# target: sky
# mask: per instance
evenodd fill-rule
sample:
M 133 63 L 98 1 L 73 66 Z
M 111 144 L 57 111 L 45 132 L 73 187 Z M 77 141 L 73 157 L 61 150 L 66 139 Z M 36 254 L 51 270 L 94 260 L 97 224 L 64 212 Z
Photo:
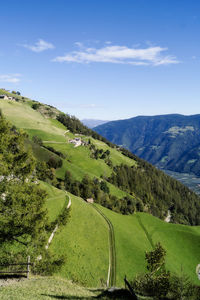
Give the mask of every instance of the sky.
M 194 0 L 41 0 L 17 0 L 0 1 L 1 12 L 0 25 L 0 86 L 7 89 L 20 91 L 23 95 L 38 101 L 55 106 L 64 112 L 75 116 L 81 119 L 87 118 L 107 120 L 112 120 L 129 118 L 139 115 L 151 115 L 177 113 L 188 115 L 200 113 L 200 0 Z

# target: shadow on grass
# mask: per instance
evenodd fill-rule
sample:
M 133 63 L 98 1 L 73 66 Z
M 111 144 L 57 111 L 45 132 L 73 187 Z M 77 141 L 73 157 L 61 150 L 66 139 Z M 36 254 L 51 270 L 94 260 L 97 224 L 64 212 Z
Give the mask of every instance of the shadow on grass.
M 84 300 L 96 298 L 97 297 L 92 297 L 94 296 L 90 297 L 76 296 L 70 295 L 72 296 L 65 295 L 67 296 L 61 295 L 63 296 L 55 295 L 46 294 L 42 294 L 40 295 L 45 296 L 55 299 L 63 299 L 63 300 L 67 299 L 65 300 L 70 299 L 80 299 Z
M 5 280 L 10 279 L 23 279 L 28 277 L 24 275 L 19 274 L 21 275 L 15 274 L 1 274 L 0 276 L 0 280 L 3 279 L 7 279 Z
M 65 300 L 70 299 L 86 299 L 84 300 L 91 299 L 119 299 L 123 300 L 133 299 L 133 297 L 128 290 L 124 289 L 118 289 L 116 290 L 111 292 L 108 290 L 103 290 L 105 291 L 99 290 L 93 290 L 93 292 L 97 292 L 101 291 L 101 293 L 100 294 L 96 296 L 84 297 L 85 296 L 62 295 L 63 296 L 56 295 L 42 294 L 42 296 L 47 296 L 54 299 L 61 299 Z

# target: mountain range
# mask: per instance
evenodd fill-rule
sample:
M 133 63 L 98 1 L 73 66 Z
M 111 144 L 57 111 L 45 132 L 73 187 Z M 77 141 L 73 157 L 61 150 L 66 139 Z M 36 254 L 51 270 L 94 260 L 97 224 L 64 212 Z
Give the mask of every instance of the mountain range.
M 93 128 L 95 127 L 106 123 L 110 121 L 106 120 L 103 120 L 93 119 L 82 119 L 81 122 L 86 126 L 89 128 Z
M 198 176 L 200 175 L 200 114 L 187 116 L 178 114 L 170 114 L 168 115 L 146 116 L 140 116 L 124 120 L 112 121 L 94 128 L 94 130 L 106 138 L 110 141 L 128 149 L 133 153 L 146 160 L 156 166 L 165 169 L 178 172 L 192 173 Z

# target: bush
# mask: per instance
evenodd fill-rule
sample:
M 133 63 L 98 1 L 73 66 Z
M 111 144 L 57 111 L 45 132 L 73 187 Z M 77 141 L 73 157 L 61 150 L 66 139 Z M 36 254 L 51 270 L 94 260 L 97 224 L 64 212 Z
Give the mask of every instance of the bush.
M 66 257 L 64 256 L 57 256 L 57 257 L 52 255 L 47 251 L 41 255 L 41 260 L 37 259 L 32 270 L 31 270 L 33 274 L 47 275 L 51 275 L 54 273 L 56 273 L 65 262 L 66 261 Z
M 35 111 L 36 110 L 40 107 L 40 104 L 38 103 L 34 103 L 33 105 L 32 103 L 32 107 Z
M 37 136 L 33 136 L 32 139 L 33 142 L 41 146 L 43 146 L 43 142 L 41 138 Z
M 63 164 L 62 159 L 57 159 L 52 156 L 51 158 L 50 156 L 50 158 L 47 163 L 47 164 L 50 168 L 54 168 L 54 169 L 62 167 L 62 162 Z

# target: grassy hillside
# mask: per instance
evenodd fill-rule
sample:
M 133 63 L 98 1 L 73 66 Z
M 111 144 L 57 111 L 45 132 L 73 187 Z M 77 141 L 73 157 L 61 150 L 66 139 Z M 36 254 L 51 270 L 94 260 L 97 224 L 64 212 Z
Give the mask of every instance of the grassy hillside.
M 8 120 L 18 128 L 25 130 L 31 139 L 33 136 L 37 136 L 43 140 L 45 146 L 50 146 L 63 153 L 67 157 L 63 161 L 63 166 L 55 172 L 59 178 L 64 179 L 64 176 L 66 169 L 70 171 L 76 180 L 81 180 L 87 173 L 91 178 L 95 177 L 100 178 L 100 176 L 110 176 L 112 171 L 102 159 L 95 160 L 91 158 L 91 152 L 87 147 L 81 146 L 76 148 L 68 141 L 78 136 L 66 131 L 66 128 L 59 122 L 57 120 L 48 118 L 44 116 L 39 112 L 31 108 L 31 100 L 28 102 L 20 102 L 0 100 L 0 108 Z M 133 160 L 123 155 L 116 149 L 112 149 L 104 143 L 91 138 L 92 143 L 94 143 L 97 148 L 101 148 L 105 151 L 109 149 L 110 151 L 110 158 L 113 164 L 116 165 L 123 163 L 127 164 L 131 166 L 137 164 Z M 35 144 L 31 143 L 32 148 L 35 155 L 40 161 L 47 161 L 52 156 L 56 158 L 55 154 L 50 152 L 46 149 Z M 119 197 L 123 197 L 127 195 L 127 193 L 110 184 L 109 185 L 111 194 Z M 80 136 L 83 140 L 87 141 L 89 137 L 84 137 Z
M 171 179 L 166 189 L 166 177 L 144 162 L 128 155 L 123 155 L 121 150 L 114 146 L 110 147 L 106 143 L 87 135 L 78 135 L 71 132 L 57 120 L 49 118 L 42 109 L 38 111 L 33 109 L 31 99 L 24 102 L 17 102 L 0 100 L 0 108 L 5 116 L 9 120 L 17 127 L 26 131 L 31 139 L 35 134 L 43 140 L 43 146 L 29 142 L 37 159 L 46 162 L 51 156 L 58 158 L 62 157 L 62 167 L 54 170 L 58 180 L 55 185 L 63 188 L 66 187 L 64 179 L 66 170 L 70 171 L 73 179 L 80 182 L 87 174 L 90 179 L 97 178 L 100 186 L 101 181 L 107 180 L 111 173 L 117 173 L 117 166 L 124 164 L 126 168 L 119 169 L 120 175 L 107 183 L 111 196 L 115 195 L 118 198 L 113 200 L 118 205 L 119 211 L 123 211 L 123 201 L 118 200 L 128 195 L 127 203 L 135 202 L 142 195 L 139 201 L 143 201 L 144 207 L 147 211 L 150 200 L 158 210 L 162 218 L 167 213 L 168 205 L 172 206 L 172 201 L 180 200 L 177 208 L 183 207 L 181 191 L 188 192 L 191 197 L 186 199 L 188 204 L 188 216 L 192 209 L 198 211 L 198 206 L 196 202 L 191 203 L 192 194 Z M 189 276 L 192 281 L 197 283 L 195 269 L 200 259 L 200 227 L 192 227 L 180 225 L 168 224 L 148 214 L 138 213 L 131 215 L 121 215 L 98 205 L 98 207 L 111 222 L 114 228 L 116 255 L 117 285 L 122 286 L 125 273 L 130 280 L 137 274 L 145 270 L 144 252 L 151 249 L 159 241 L 164 246 L 167 252 L 167 267 L 172 271 L 180 274 L 181 268 Z M 105 285 L 107 278 L 109 259 L 109 233 L 107 224 L 100 214 L 95 210 L 93 206 L 87 203 L 80 198 L 68 193 L 72 199 L 71 217 L 66 226 L 58 229 L 49 248 L 54 254 L 62 254 L 66 257 L 66 261 L 57 275 L 63 278 L 67 278 L 87 286 L 100 287 Z M 47 191 L 48 195 L 46 206 L 51 221 L 55 220 L 62 208 L 66 200 L 66 192 L 58 189 L 46 183 L 41 182 L 41 186 Z M 161 193 L 156 196 L 165 195 L 162 200 L 164 204 L 162 207 L 153 198 L 152 194 L 146 195 L 145 184 L 157 191 L 159 187 Z M 129 191 L 123 180 L 134 171 L 137 176 Z M 105 151 L 109 150 L 109 161 L 101 158 L 94 158 L 94 152 L 101 149 Z M 68 140 L 78 136 L 85 142 L 85 146 L 74 147 Z M 45 146 L 49 146 L 62 153 L 64 157 L 60 156 L 45 148 Z M 108 202 L 112 200 L 105 192 L 106 198 Z M 89 139 L 94 148 L 90 148 L 88 143 Z M 139 190 L 140 194 L 136 195 L 134 191 Z M 141 191 L 141 181 L 148 180 L 143 183 Z M 150 184 L 153 177 L 154 185 Z M 140 209 L 135 204 L 136 210 Z M 95 193 L 95 185 L 92 192 Z M 170 197 L 170 203 L 166 202 Z M 60 182 L 64 185 L 59 186 Z M 127 173 L 123 173 L 127 169 Z
M 137 274 L 145 271 L 145 251 L 151 250 L 153 245 L 160 241 L 167 252 L 167 258 L 166 265 L 169 270 L 176 273 L 181 274 L 181 270 L 190 277 L 191 280 L 197 284 L 199 284 L 196 273 L 196 267 L 200 260 L 200 226 L 194 226 L 194 227 L 182 225 L 170 224 L 163 221 L 148 214 L 142 213 L 138 213 L 131 216 L 125 216 L 118 214 L 100 206 L 98 206 L 102 211 L 112 222 L 114 229 L 116 242 L 117 268 L 117 285 L 122 285 L 125 274 L 131 279 Z
M 49 219 L 51 222 L 54 221 L 59 214 L 63 207 L 66 201 L 69 201 L 67 196 L 65 192 L 56 188 L 49 184 L 45 182 L 40 182 L 40 187 L 46 191 L 48 195 L 47 198 L 46 203 L 46 207 L 48 211 L 48 215 Z
M 166 223 L 148 214 L 140 213 L 128 216 L 124 216 L 111 211 L 101 206 L 96 204 L 97 206 L 112 223 L 114 228 L 116 251 L 116 274 L 116 282 L 117 286 L 123 286 L 123 279 L 125 275 L 131 280 L 135 275 L 145 271 L 145 251 L 149 251 L 157 242 L 161 242 L 167 252 L 167 256 L 166 265 L 169 270 L 175 273 L 181 274 L 181 270 L 190 277 L 193 282 L 199 284 L 195 271 L 196 267 L 200 260 L 200 226 L 189 226 Z M 61 253 L 67 256 L 67 260 L 65 264 L 57 275 L 78 282 L 87 286 L 101 286 L 106 283 L 108 268 L 109 245 L 108 242 L 108 228 L 102 217 L 95 211 L 91 205 L 86 203 L 80 198 L 70 195 L 72 202 L 72 208 L 70 222 L 56 234 L 50 247 L 54 253 Z M 64 192 L 54 188 L 42 182 L 41 186 L 46 189 L 52 197 L 48 197 L 47 206 L 51 218 L 56 216 L 64 203 L 66 196 Z
M 29 133 L 31 137 L 37 135 L 43 139 L 47 140 L 62 141 L 60 142 L 66 141 L 64 135 L 65 129 L 57 122 L 53 122 L 46 118 L 40 113 L 32 109 L 28 103 L 23 103 L 14 101 L 10 101 L 0 100 L 0 108 L 3 112 L 7 119 L 13 123 L 17 128 L 23 129 Z
M 109 253 L 108 252 L 109 247 L 108 242 L 108 228 L 102 217 L 88 204 L 80 198 L 70 195 L 72 201 L 71 212 L 71 217 L 67 225 L 56 234 L 50 248 L 53 252 L 65 255 L 68 259 L 58 274 L 64 278 L 67 278 L 87 286 L 101 286 L 105 284 L 107 278 Z
M 44 182 L 40 182 L 40 186 L 48 193 L 46 204 L 50 221 L 54 221 L 63 207 L 66 200 L 70 197 L 72 202 L 70 218 L 66 226 L 58 229 L 50 245 L 50 249 L 55 255 L 58 254 L 65 255 L 67 259 L 61 270 L 56 274 L 63 278 L 67 278 L 87 286 L 104 286 L 106 282 L 107 278 L 109 259 L 108 228 L 103 218 L 94 210 L 92 206 L 88 204 L 80 198 L 74 196 L 70 194 L 66 195 L 66 192 L 58 189 Z

